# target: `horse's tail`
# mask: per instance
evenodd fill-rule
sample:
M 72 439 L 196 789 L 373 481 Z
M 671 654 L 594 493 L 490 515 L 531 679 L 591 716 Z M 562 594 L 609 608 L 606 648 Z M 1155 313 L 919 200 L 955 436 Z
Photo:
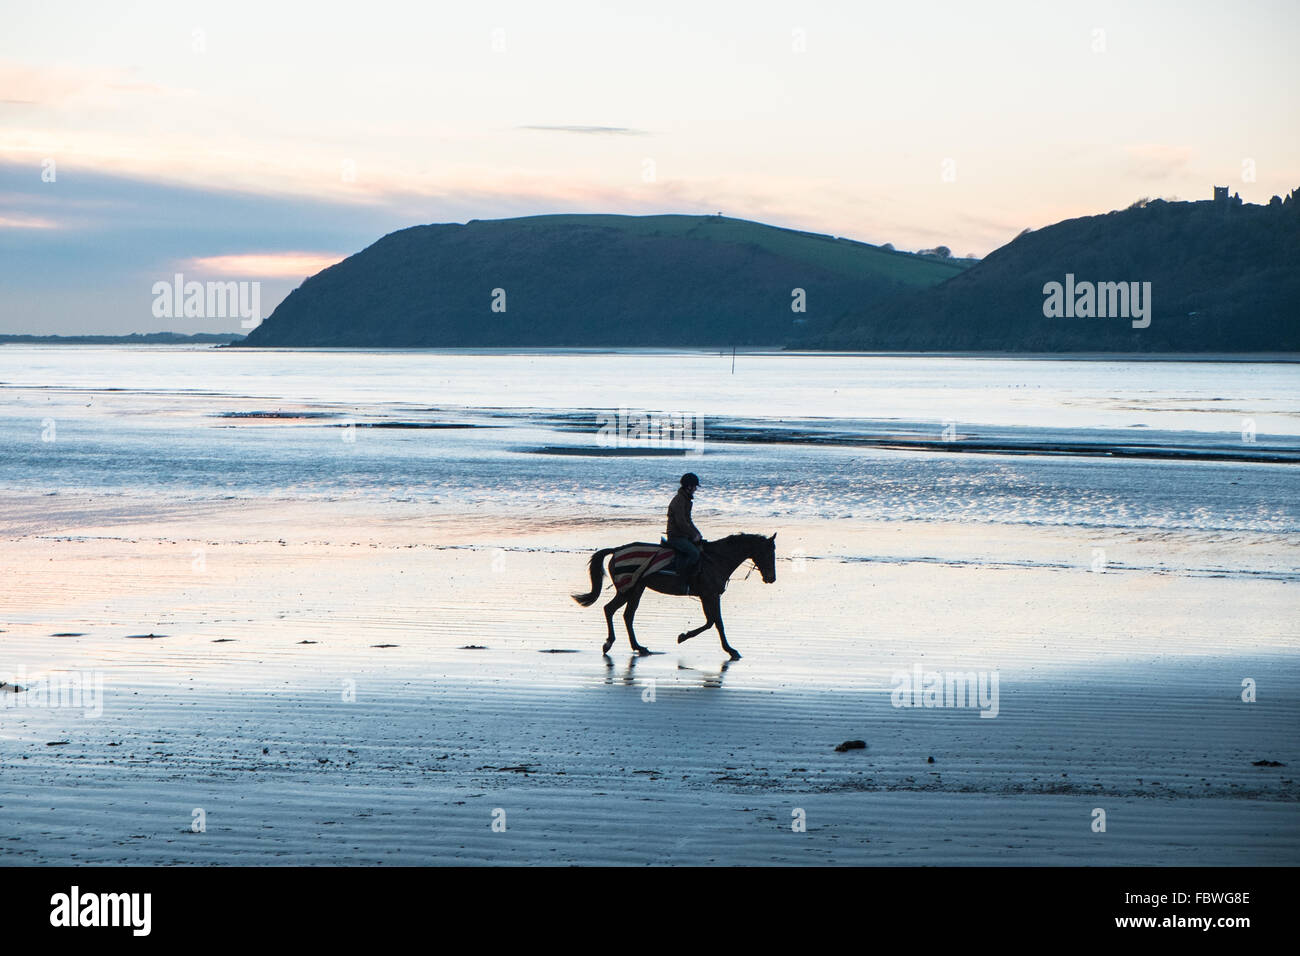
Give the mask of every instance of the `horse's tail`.
M 591 558 L 589 562 L 589 568 L 592 590 L 585 594 L 572 594 L 573 599 L 582 606 L 589 607 L 594 604 L 599 597 L 603 588 L 604 570 L 604 560 L 615 551 L 612 547 L 597 551 Z

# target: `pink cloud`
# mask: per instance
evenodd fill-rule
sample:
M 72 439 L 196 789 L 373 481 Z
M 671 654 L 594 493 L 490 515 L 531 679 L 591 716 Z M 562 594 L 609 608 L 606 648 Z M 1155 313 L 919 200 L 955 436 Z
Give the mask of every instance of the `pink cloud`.
M 345 254 L 292 251 L 284 252 L 236 254 L 193 258 L 184 265 L 186 269 L 200 272 L 234 276 L 276 278 L 299 278 L 313 275 L 345 258 Z
M 18 216 L 8 216 L 0 215 L 0 229 L 6 228 L 17 229 L 47 229 L 56 228 L 56 224 L 52 221 L 38 217 Z

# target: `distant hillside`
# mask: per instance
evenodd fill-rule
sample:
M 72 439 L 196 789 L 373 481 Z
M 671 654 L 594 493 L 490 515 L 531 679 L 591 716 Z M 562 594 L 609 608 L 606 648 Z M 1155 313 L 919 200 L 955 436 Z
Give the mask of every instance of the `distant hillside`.
M 1019 237 L 963 273 L 933 288 L 906 293 L 867 305 L 838 320 L 829 331 L 807 335 L 797 345 L 814 348 L 922 351 L 1027 351 L 1300 352 L 1300 202 L 1297 193 L 1266 206 L 1245 204 L 1223 191 L 1219 199 L 1201 202 L 1150 201 L 1108 214 L 1065 221 Z M 1139 329 L 1123 317 L 1045 317 L 1046 283 L 1066 284 L 1068 273 L 1075 283 L 1150 282 L 1150 326 Z
M 837 318 L 905 290 L 931 286 L 962 272 L 970 262 L 901 253 L 853 241 L 721 217 L 679 216 L 554 215 L 414 227 L 390 234 L 364 250 L 306 280 L 239 346 L 301 347 L 777 346 L 830 328 Z M 792 311 L 793 289 L 803 289 L 807 311 Z

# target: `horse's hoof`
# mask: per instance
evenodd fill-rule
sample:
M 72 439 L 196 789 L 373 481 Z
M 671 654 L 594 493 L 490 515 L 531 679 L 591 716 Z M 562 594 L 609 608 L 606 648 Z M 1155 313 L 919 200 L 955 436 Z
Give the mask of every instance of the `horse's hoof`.
M 639 656 L 648 656 L 652 653 L 648 648 L 642 647 L 637 647 L 635 650 Z
M 741 659 L 741 655 L 738 652 L 732 651 L 730 653 L 730 658 L 733 662 Z
M 677 643 L 682 643 L 689 638 L 685 632 L 678 634 Z

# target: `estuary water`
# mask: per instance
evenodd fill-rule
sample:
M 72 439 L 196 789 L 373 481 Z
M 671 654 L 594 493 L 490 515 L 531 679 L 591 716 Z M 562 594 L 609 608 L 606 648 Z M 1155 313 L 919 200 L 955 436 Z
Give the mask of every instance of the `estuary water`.
M 557 517 L 656 513 L 684 470 L 702 475 L 701 510 L 727 526 L 749 519 L 954 520 L 1095 527 L 1295 533 L 1300 520 L 1300 365 L 1283 363 L 1030 359 L 806 354 L 632 351 L 271 351 L 185 347 L 5 346 L 0 358 L 0 490 L 51 495 L 85 494 L 173 500 L 344 498 L 423 503 L 443 509 L 494 507 Z M 685 432 L 644 430 L 655 422 L 684 424 Z

